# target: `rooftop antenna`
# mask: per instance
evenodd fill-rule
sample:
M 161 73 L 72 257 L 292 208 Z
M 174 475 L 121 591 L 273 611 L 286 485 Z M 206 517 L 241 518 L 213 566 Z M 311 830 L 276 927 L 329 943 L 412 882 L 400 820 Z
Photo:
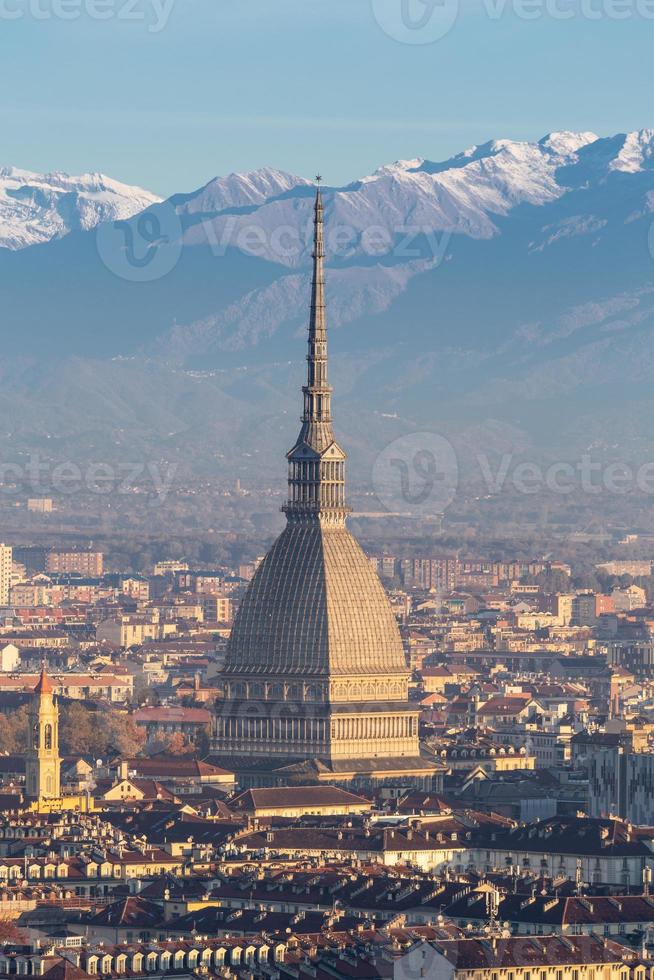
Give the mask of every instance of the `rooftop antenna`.
M 486 890 L 485 895 L 486 913 L 490 931 L 492 932 L 495 930 L 499 913 L 499 903 L 500 897 L 498 889 L 494 887 L 491 887 Z

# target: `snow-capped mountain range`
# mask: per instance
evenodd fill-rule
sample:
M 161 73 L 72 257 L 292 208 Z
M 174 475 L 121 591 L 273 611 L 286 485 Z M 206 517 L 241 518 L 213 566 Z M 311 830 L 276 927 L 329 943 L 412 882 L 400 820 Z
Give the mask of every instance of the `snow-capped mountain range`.
M 567 440 L 654 443 L 645 421 L 654 403 L 654 130 L 600 137 L 592 133 L 555 132 L 534 143 L 499 139 L 471 148 L 441 163 L 422 158 L 396 161 L 342 187 L 324 187 L 331 341 L 340 415 L 354 451 L 369 452 L 389 431 L 374 420 L 392 414 L 398 433 L 421 425 L 450 433 L 475 431 L 484 446 L 490 429 L 509 445 L 553 444 L 565 434 Z M 266 418 L 273 461 L 288 439 L 287 412 L 296 415 L 310 266 L 313 183 L 302 177 L 268 168 L 215 178 L 196 191 L 165 199 L 100 175 L 38 175 L 14 169 L 0 170 L 0 286 L 3 298 L 5 377 L 9 371 L 13 398 L 0 408 L 23 441 L 44 430 L 63 439 L 137 426 L 144 444 L 176 439 L 204 450 L 209 424 L 221 446 L 238 445 L 246 429 Z M 112 232 L 116 217 L 128 221 L 128 229 Z M 543 418 L 561 420 L 544 427 Z
M 18 249 L 59 238 L 74 230 L 90 230 L 100 222 L 128 218 L 159 201 L 158 197 L 140 188 L 126 185 L 100 174 L 86 174 L 74 176 L 59 172 L 39 174 L 13 167 L 2 167 L 0 171 L 0 247 Z
M 365 249 L 365 233 L 380 226 L 394 233 L 397 228 L 414 227 L 484 238 L 498 232 L 494 219 L 523 204 L 540 206 L 561 198 L 567 191 L 615 173 L 635 174 L 654 171 L 654 130 L 644 130 L 603 139 L 590 132 L 555 132 L 534 143 L 498 139 L 469 149 L 439 164 L 422 158 L 403 160 L 379 167 L 374 173 L 327 193 L 331 200 L 331 219 L 338 228 L 352 230 L 351 250 Z M 0 247 L 16 249 L 57 238 L 75 230 L 89 230 L 102 222 L 128 218 L 161 201 L 154 193 L 118 182 L 101 174 L 68 175 L 63 173 L 37 174 L 11 167 L 0 169 Z M 188 245 L 202 242 L 202 237 L 223 243 L 228 228 L 230 246 L 234 241 L 241 250 L 298 265 L 310 246 L 303 228 L 304 251 L 281 247 L 275 252 L 269 241 L 249 239 L 253 213 L 257 213 L 257 226 L 264 232 L 277 230 L 284 223 L 302 227 L 296 216 L 307 209 L 293 192 L 313 186 L 309 180 L 270 168 L 216 178 L 195 192 L 173 196 L 169 201 L 179 216 L 189 222 L 183 238 Z

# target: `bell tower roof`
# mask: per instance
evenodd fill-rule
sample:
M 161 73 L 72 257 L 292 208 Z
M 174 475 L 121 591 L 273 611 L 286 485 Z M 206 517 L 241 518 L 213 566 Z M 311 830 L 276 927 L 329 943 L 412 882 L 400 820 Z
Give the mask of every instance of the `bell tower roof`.
M 40 676 L 34 690 L 35 694 L 52 694 L 54 690 L 51 680 L 46 673 L 45 665 L 42 665 Z

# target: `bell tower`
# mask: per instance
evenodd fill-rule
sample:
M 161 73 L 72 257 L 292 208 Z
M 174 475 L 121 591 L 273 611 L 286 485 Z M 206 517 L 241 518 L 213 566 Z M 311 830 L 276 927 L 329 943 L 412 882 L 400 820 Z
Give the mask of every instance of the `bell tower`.
M 58 730 L 59 712 L 53 696 L 53 686 L 43 667 L 37 684 L 35 688 L 29 712 L 29 726 L 28 749 L 26 760 L 26 791 L 28 799 L 38 802 L 47 799 L 60 798 L 60 759 L 58 749 Z

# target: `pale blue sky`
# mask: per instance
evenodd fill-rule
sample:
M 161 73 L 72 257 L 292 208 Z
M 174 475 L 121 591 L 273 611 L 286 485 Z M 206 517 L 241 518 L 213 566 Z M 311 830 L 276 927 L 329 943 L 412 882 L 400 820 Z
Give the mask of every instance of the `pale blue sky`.
M 399 157 L 442 159 L 470 145 L 498 137 L 536 139 L 552 129 L 591 129 L 603 135 L 653 125 L 654 20 L 643 17 L 645 0 L 620 0 L 626 19 L 615 19 L 611 0 L 557 0 L 560 8 L 574 2 L 573 16 L 562 20 L 547 11 L 555 0 L 531 0 L 541 17 L 526 21 L 514 0 L 463 0 L 450 32 L 432 44 L 403 44 L 384 33 L 374 16 L 372 0 L 130 0 L 133 19 L 125 19 L 127 0 L 0 0 L 1 162 L 36 170 L 100 171 L 163 194 L 195 189 L 216 174 L 271 165 L 311 177 L 319 167 L 328 183 L 343 183 Z M 151 30 L 161 20 L 153 4 L 173 3 L 163 30 Z M 92 19 L 88 9 L 112 13 L 108 20 Z M 403 0 L 375 0 L 399 9 Z M 66 10 L 77 19 L 61 20 L 61 5 Z M 506 5 L 498 17 L 496 4 Z

